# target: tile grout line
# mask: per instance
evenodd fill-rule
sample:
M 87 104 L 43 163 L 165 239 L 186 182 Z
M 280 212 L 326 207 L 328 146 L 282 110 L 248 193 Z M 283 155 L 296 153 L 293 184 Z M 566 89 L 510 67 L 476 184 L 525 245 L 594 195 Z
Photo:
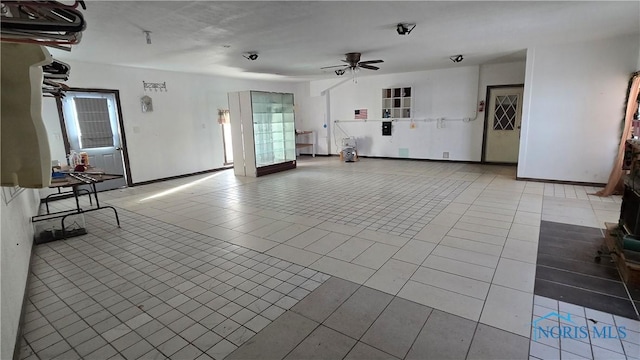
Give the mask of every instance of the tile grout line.
M 559 268 L 553 266 L 540 264 L 536 264 L 536 266 L 540 266 L 542 267 L 556 270 L 569 273 L 583 276 L 600 280 L 615 283 L 619 283 L 623 284 L 625 283 L 621 280 L 615 280 L 601 277 L 594 275 L 583 273 L 578 272 L 576 271 Z M 540 279 L 543 280 L 550 281 L 552 280 Z M 585 288 L 585 290 L 589 290 L 587 289 Z
M 478 321 L 478 325 L 481 323 L 482 315 L 484 312 L 489 295 L 491 291 L 491 287 L 494 283 L 495 276 L 498 270 L 499 262 L 501 260 L 498 260 L 498 264 L 496 264 L 496 268 L 494 272 L 491 280 L 491 284 L 484 301 L 482 307 Z M 531 297 L 531 301 L 532 303 L 531 308 L 531 312 L 533 315 L 534 294 L 532 290 Z M 506 246 L 506 240 L 502 247 L 501 253 L 498 259 L 501 259 L 504 251 L 504 247 Z M 528 353 L 530 354 L 531 351 L 530 346 L 530 341 L 529 344 L 529 349 Z M 520 199 L 522 199 L 523 191 L 520 194 Z M 512 221 L 512 226 L 515 219 L 515 215 Z M 503 330 L 512 333 L 511 331 L 502 329 Z M 527 333 L 531 334 L 531 330 Z M 535 272 L 534 274 L 534 281 L 535 279 Z M 530 340 L 530 334 L 529 337 Z M 518 335 L 520 334 L 515 334 Z
M 348 298 L 347 298 L 330 313 L 314 330 L 321 326 L 324 326 L 345 336 L 356 341 L 350 350 L 345 354 L 345 358 L 353 348 L 360 342 L 392 356 L 395 357 L 395 355 L 390 354 L 374 345 L 363 342 L 360 340 L 371 328 L 389 306 L 393 302 L 395 298 L 399 298 L 405 301 L 408 301 L 423 307 L 429 308 L 430 310 L 429 314 L 418 332 L 407 353 L 402 359 L 404 359 L 412 347 L 424 326 L 435 309 L 425 305 L 403 298 L 399 296 L 386 293 L 386 292 L 369 287 L 363 284 L 359 284 L 345 279 L 341 279 L 359 285 Z M 366 329 L 361 337 L 357 339 L 348 334 L 346 334 L 338 330 L 324 324 L 332 315 L 354 295 L 357 291 L 364 287 L 392 296 L 390 300 Z M 308 319 L 315 322 L 315 320 L 293 310 L 290 310 L 295 313 Z M 294 349 L 304 341 L 303 340 L 286 355 L 291 353 Z M 313 332 L 312 331 L 307 337 Z M 455 316 L 454 314 L 450 314 Z
M 53 325 L 45 315 L 41 313 L 42 317 L 48 322 L 50 326 L 52 326 L 57 334 L 61 337 L 62 337 L 63 341 L 69 345 L 72 350 L 77 353 L 74 346 L 71 346 L 71 345 L 65 337 L 60 334 L 59 330 Z M 89 328 L 93 328 L 90 324 L 86 322 L 85 317 L 82 316 L 68 304 L 66 303 L 64 299 L 59 299 L 65 304 L 67 308 L 71 309 L 73 314 L 77 315 L 80 319 L 79 321 L 81 321 L 85 323 Z M 88 294 L 86 294 L 86 292 L 84 290 L 80 289 L 82 292 L 94 301 L 97 301 Z M 44 284 L 49 288 L 49 290 L 53 292 L 53 294 L 57 296 L 55 290 L 51 289 L 48 285 Z M 96 337 L 101 337 L 101 334 L 98 334 Z M 107 309 L 103 307 L 103 310 L 109 311 Z M 74 323 L 67 325 L 69 326 L 75 324 L 75 321 Z M 45 349 L 41 349 L 40 351 L 45 350 L 47 349 L 45 347 Z M 43 259 L 43 261 L 47 262 L 46 259 Z M 88 341 L 94 338 L 96 338 L 94 337 L 90 339 L 86 341 Z M 48 347 L 53 346 L 56 344 L 53 344 Z M 36 277 L 38 276 L 34 274 Z M 116 315 L 111 314 L 114 316 Z M 39 355 L 36 356 L 40 357 Z
M 427 317 L 417 333 L 416 337 L 413 340 L 406 353 L 401 359 L 406 359 L 406 358 L 409 354 L 413 348 L 417 340 L 424 329 L 427 323 L 436 309 L 429 307 L 431 309 Z M 467 349 L 467 353 L 468 352 L 471 346 L 471 340 L 469 344 L 469 349 Z M 477 326 L 477 321 L 476 323 L 476 328 Z M 474 331 L 474 336 L 475 334 L 475 329 Z M 411 300 L 406 300 L 409 301 Z M 427 305 L 422 305 L 425 306 Z

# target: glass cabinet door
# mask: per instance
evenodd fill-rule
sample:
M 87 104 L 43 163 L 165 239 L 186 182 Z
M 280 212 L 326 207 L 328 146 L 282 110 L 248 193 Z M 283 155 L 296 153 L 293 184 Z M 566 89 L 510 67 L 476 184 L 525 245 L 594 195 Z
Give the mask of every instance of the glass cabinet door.
M 252 103 L 256 166 L 259 167 L 295 160 L 295 135 L 293 94 L 271 93 L 251 91 Z
M 296 159 L 296 147 L 294 113 L 294 99 L 293 94 L 283 94 L 283 114 L 284 142 L 284 161 L 292 161 Z

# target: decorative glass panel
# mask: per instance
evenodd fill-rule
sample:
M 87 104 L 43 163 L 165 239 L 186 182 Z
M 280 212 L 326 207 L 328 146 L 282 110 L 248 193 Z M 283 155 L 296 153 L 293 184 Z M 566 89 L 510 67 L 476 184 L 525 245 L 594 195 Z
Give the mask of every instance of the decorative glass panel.
M 506 96 L 496 96 L 495 112 L 494 113 L 493 130 L 513 130 L 515 129 L 517 109 L 518 103 L 518 95 L 508 95 Z

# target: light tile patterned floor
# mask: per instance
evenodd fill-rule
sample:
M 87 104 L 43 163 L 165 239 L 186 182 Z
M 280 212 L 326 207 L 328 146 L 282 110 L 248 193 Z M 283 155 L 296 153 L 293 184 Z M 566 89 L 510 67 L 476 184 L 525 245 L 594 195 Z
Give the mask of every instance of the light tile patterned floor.
M 242 192 L 236 193 L 218 192 L 214 201 L 237 201 L 245 205 L 263 209 L 268 209 L 285 214 L 307 216 L 336 223 L 357 226 L 381 232 L 410 238 L 418 232 L 437 215 L 461 192 L 472 182 L 444 178 L 423 182 L 415 182 L 415 176 L 380 174 L 350 171 L 346 172 L 330 172 L 311 169 L 293 181 L 282 182 L 279 178 L 273 178 L 243 186 Z
M 534 308 L 532 322 L 544 319 L 539 325 L 545 330 L 549 328 L 569 326 L 568 336 L 551 336 L 532 327 L 530 354 L 531 359 L 640 359 L 640 321 L 634 320 L 571 304 L 536 295 L 534 301 Z M 588 332 L 576 332 L 570 330 L 575 326 L 588 328 Z M 546 318 L 551 313 L 558 314 Z M 611 329 L 610 333 L 607 329 Z
M 329 276 L 301 266 L 124 210 L 119 210 L 123 228 L 117 229 L 110 210 L 85 216 L 91 233 L 83 236 L 36 246 L 32 266 L 21 358 L 32 359 L 89 359 L 126 358 L 221 359 L 246 341 L 324 282 Z
M 107 223 L 102 231 L 90 226 L 90 234 L 77 240 L 83 242 L 103 235 L 107 243 L 123 241 L 128 244 L 117 251 L 124 256 L 129 250 L 142 251 L 139 261 L 152 263 L 175 252 L 180 245 L 172 243 L 187 233 L 195 244 L 191 253 L 180 255 L 173 263 L 176 269 L 207 264 L 212 258 L 191 263 L 181 256 L 198 256 L 209 247 L 202 240 L 213 238 L 214 247 L 250 252 L 256 256 L 272 257 L 328 274 L 476 322 L 526 337 L 530 336 L 533 301 L 533 286 L 540 219 L 601 227 L 602 221 L 616 220 L 620 197 L 602 199 L 589 195 L 595 188 L 515 181 L 515 168 L 452 163 L 364 159 L 354 164 L 340 163 L 335 157 L 299 160 L 299 169 L 260 178 L 237 178 L 227 171 L 104 193 L 101 198 L 117 207 L 131 211 L 120 216 L 154 223 L 144 227 L 123 226 L 123 230 L 115 230 L 109 214 L 100 215 Z M 159 236 L 166 248 L 154 254 L 143 244 L 153 244 Z M 230 342 L 220 346 L 218 356 L 231 348 Z M 237 273 L 231 278 L 215 279 L 219 281 L 239 281 Z M 157 228 L 166 229 L 157 234 L 148 231 Z M 168 344 L 171 350 L 183 343 Z M 65 245 L 50 244 L 46 249 Z M 272 269 L 266 276 L 276 276 Z M 263 274 L 265 269 L 252 269 Z

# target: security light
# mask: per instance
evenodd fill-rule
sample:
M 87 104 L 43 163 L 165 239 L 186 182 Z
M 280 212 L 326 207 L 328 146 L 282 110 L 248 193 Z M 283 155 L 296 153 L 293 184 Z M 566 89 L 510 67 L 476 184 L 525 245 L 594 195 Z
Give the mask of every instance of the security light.
M 397 26 L 397 33 L 400 35 L 406 35 L 410 34 L 413 29 L 415 28 L 416 24 L 400 23 L 398 23 Z
M 249 60 L 253 61 L 257 59 L 258 58 L 258 54 L 256 53 L 248 53 L 248 55 L 244 55 L 242 56 Z
M 455 63 L 458 63 L 464 60 L 463 55 L 453 55 L 455 56 L 451 56 L 450 59 L 451 60 Z

